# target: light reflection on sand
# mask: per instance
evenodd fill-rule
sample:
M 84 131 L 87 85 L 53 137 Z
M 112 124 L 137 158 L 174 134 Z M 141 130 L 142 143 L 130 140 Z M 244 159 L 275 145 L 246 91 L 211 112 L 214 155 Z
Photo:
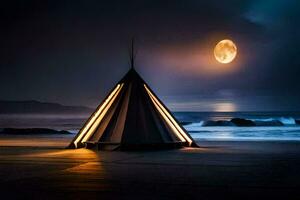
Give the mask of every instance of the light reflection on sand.
M 89 175 L 94 173 L 98 173 L 99 176 L 99 173 L 104 174 L 105 174 L 101 162 L 89 162 L 87 163 L 86 163 L 74 166 L 74 167 L 69 168 L 63 171 L 68 172 L 82 174 L 89 174 Z
M 76 159 L 94 160 L 98 158 L 98 157 L 97 153 L 91 150 L 82 148 L 83 149 L 68 149 L 55 151 L 51 150 L 45 152 L 29 154 L 23 156 L 31 157 L 35 157 L 38 158 L 42 157 L 55 158 L 60 158 L 73 159 L 78 160 Z

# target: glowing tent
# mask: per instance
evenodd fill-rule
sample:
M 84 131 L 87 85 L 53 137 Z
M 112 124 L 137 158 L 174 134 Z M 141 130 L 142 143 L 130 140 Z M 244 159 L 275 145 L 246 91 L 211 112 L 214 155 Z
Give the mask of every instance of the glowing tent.
M 170 148 L 193 147 L 197 147 L 197 145 L 190 136 L 174 117 L 135 70 L 134 67 L 134 42 L 132 39 L 132 45 L 130 54 L 131 68 L 123 78 L 116 85 L 87 121 L 79 132 L 70 144 L 68 148 L 95 148 L 99 150 L 106 150 L 145 149 Z
M 161 148 L 178 148 L 186 146 L 197 146 L 190 136 L 178 122 L 145 82 L 132 67 L 128 72 L 112 90 L 102 103 L 98 107 L 88 120 L 69 146 L 71 148 L 79 148 L 83 147 L 110 150 L 121 149 L 138 149 Z

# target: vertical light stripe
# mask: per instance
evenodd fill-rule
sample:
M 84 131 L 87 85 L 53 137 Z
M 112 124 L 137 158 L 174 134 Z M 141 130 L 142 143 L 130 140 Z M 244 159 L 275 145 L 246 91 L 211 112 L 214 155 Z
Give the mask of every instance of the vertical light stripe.
M 151 99 L 153 99 L 163 112 L 171 122 L 171 124 L 173 124 L 179 132 L 181 136 L 182 135 L 184 137 L 187 142 L 188 140 L 189 145 L 193 144 L 192 143 L 192 141 L 181 128 L 177 123 L 175 120 L 170 114 L 164 107 L 156 98 L 144 83 L 144 86 L 149 95 L 150 95 Z
M 121 90 L 123 86 L 123 85 L 122 83 L 120 87 L 117 91 L 113 96 L 111 100 L 109 102 L 108 100 L 105 107 L 104 105 L 104 108 L 100 115 L 97 119 L 95 123 L 93 123 L 91 127 L 88 131 L 84 138 L 82 139 L 82 143 L 86 142 L 94 132 L 95 130 L 98 126 L 102 120 L 104 116 L 115 100 Z
M 78 136 L 74 142 L 75 147 L 77 148 L 78 144 L 81 140 L 84 135 L 86 135 L 87 131 L 88 130 L 89 130 L 92 125 L 99 116 L 107 104 L 111 99 L 114 95 L 119 89 L 121 86 L 119 83 L 107 98 L 104 102 L 93 115 L 94 116 L 91 116 L 88 122 L 85 126 L 81 131 L 80 135 Z
M 178 131 L 174 125 L 171 121 L 165 114 L 161 108 L 157 103 L 154 98 L 155 98 L 150 92 L 146 86 L 144 85 L 145 88 L 147 92 L 150 97 L 150 98 L 159 112 L 162 116 L 173 131 L 182 142 L 186 142 L 186 141 L 182 135 Z

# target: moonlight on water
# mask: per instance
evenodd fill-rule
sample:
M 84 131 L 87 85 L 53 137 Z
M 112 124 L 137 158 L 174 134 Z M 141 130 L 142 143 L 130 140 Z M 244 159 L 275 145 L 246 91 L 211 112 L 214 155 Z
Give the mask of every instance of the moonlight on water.
M 226 64 L 232 62 L 235 58 L 237 54 L 237 48 L 233 41 L 226 39 L 221 41 L 215 46 L 214 51 L 214 55 L 217 61 L 221 63 Z

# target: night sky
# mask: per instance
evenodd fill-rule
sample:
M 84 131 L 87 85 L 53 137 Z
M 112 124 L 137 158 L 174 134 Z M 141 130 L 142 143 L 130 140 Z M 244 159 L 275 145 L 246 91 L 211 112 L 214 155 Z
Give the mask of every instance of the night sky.
M 214 0 L 201 1 L 197 0 L 147 1 L 113 1 L 88 0 L 82 1 L 47 1 L 14 0 L 1 3 L 0 13 L 1 19 L 0 44 L 0 100 L 36 100 L 61 103 L 68 105 L 83 105 L 95 107 L 129 68 L 128 49 L 132 35 L 136 38 L 137 58 L 136 69 L 144 78 L 161 99 L 174 111 L 217 111 L 300 110 L 300 1 L 296 0 L 230 0 L 226 1 Z M 217 42 L 225 38 L 233 40 L 238 48 L 237 58 L 230 64 L 220 64 L 213 58 L 213 49 Z

